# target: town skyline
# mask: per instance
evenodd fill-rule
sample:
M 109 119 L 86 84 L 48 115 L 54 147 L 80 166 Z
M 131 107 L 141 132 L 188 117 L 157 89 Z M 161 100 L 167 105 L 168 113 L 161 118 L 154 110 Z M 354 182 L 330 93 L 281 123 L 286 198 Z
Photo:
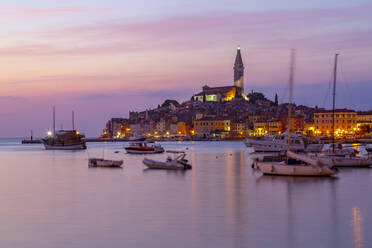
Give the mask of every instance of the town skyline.
M 0 63 L 3 69 L 0 79 L 0 137 L 22 137 L 28 135 L 30 128 L 40 137 L 51 125 L 51 109 L 54 104 L 57 109 L 57 126 L 70 127 L 71 109 L 77 113 L 77 127 L 90 136 L 98 135 L 107 120 L 112 117 L 126 117 L 129 111 L 138 111 L 153 108 L 167 99 L 174 99 L 183 102 L 198 92 L 203 85 L 220 86 L 232 83 L 232 70 L 236 46 L 240 44 L 245 67 L 244 86 L 248 93 L 252 90 L 263 93 L 272 101 L 276 92 L 279 96 L 279 103 L 287 102 L 288 97 L 287 90 L 289 55 L 290 48 L 297 48 L 294 101 L 299 105 L 316 106 L 330 108 L 331 100 L 330 85 L 333 62 L 333 53 L 341 53 L 339 64 L 340 74 L 337 92 L 337 107 L 358 110 L 371 110 L 369 99 L 371 73 L 369 69 L 372 58 L 370 28 L 367 24 L 372 20 L 369 14 L 372 8 L 368 1 L 357 1 L 352 6 L 342 1 L 336 4 L 331 1 L 324 3 L 316 2 L 313 8 L 299 4 L 284 10 L 274 4 L 269 7 L 263 5 L 253 8 L 251 4 L 242 4 L 241 8 L 225 8 L 228 4 L 220 2 L 210 10 L 202 2 L 200 10 L 196 12 L 183 1 L 168 5 L 164 4 L 152 11 L 146 9 L 141 12 L 119 11 L 125 9 L 123 5 L 115 1 L 109 6 L 94 2 L 87 7 L 87 1 L 75 1 L 73 5 L 59 6 L 47 5 L 42 1 L 31 1 L 27 4 L 18 0 L 8 4 L 0 11 L 5 18 L 1 24 L 7 35 L 0 48 Z M 176 6 L 188 6 L 181 12 Z M 25 22 L 31 23 L 29 27 L 23 26 Z

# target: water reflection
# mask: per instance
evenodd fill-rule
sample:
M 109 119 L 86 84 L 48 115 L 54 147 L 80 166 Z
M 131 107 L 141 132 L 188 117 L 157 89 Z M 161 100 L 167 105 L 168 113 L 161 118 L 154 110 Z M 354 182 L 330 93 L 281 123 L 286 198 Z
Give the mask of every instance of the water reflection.
M 193 166 L 191 171 L 146 170 L 142 162 L 144 157 L 113 153 L 118 150 L 123 151 L 122 144 L 89 144 L 89 154 L 100 156 L 105 145 L 105 156 L 111 159 L 124 159 L 124 170 L 88 168 L 87 153 L 52 152 L 33 147 L 18 146 L 17 151 L 11 151 L 6 145 L 0 146 L 0 194 L 1 198 L 0 213 L 1 227 L 0 248 L 17 247 L 63 247 L 67 243 L 74 247 L 213 247 L 217 248 L 234 247 L 299 247 L 303 248 L 322 247 L 371 247 L 372 237 L 362 234 L 371 232 L 371 214 L 367 211 L 372 204 L 372 199 L 368 197 L 372 184 L 372 170 L 349 169 L 341 171 L 338 178 L 279 177 L 254 174 L 250 165 L 252 158 L 243 144 L 238 142 L 168 142 L 161 145 L 170 150 L 189 148 L 187 157 Z M 164 154 L 150 156 L 156 160 L 165 160 Z
M 364 247 L 363 242 L 363 217 L 361 213 L 360 209 L 358 206 L 354 206 L 352 209 L 352 225 L 354 241 L 354 247 L 357 248 L 362 248 Z

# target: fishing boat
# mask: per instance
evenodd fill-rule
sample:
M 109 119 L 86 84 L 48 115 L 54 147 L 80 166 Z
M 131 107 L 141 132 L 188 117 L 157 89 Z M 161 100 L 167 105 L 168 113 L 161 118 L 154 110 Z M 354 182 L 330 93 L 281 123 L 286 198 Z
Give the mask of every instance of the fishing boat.
M 148 168 L 153 169 L 157 169 L 178 170 L 182 170 L 191 169 L 192 167 L 189 163 L 188 165 L 188 160 L 185 159 L 186 153 L 182 151 L 167 151 L 167 153 L 171 153 L 174 154 L 174 157 L 168 156 L 165 162 L 153 160 L 152 159 L 144 158 L 143 162 Z
M 90 158 L 88 162 L 88 166 L 91 167 L 98 167 L 115 168 L 121 167 L 123 163 L 123 160 L 109 160 L 101 158 Z
M 127 153 L 132 154 L 147 154 L 162 153 L 164 152 L 164 148 L 161 145 L 153 143 L 154 142 L 133 142 L 135 143 L 130 143 L 129 146 L 124 147 Z
M 46 150 L 83 150 L 87 148 L 85 140 L 85 136 L 78 131 L 74 129 L 74 113 L 72 118 L 73 126 L 73 130 L 63 130 L 55 131 L 55 109 L 53 106 L 53 132 L 49 131 L 48 134 L 46 138 L 42 139 L 42 142 Z
M 322 164 L 319 160 L 311 158 L 305 155 L 301 155 L 291 151 L 292 142 L 291 141 L 291 126 L 290 121 L 292 109 L 293 82 L 294 60 L 295 52 L 292 49 L 291 57 L 291 61 L 289 83 L 290 94 L 289 95 L 288 123 L 287 149 L 286 153 L 286 157 L 284 161 L 278 162 L 261 162 L 257 160 L 255 161 L 254 168 L 258 168 L 264 175 L 270 175 L 293 176 L 330 176 L 336 174 L 337 170 L 326 165 L 327 164 Z

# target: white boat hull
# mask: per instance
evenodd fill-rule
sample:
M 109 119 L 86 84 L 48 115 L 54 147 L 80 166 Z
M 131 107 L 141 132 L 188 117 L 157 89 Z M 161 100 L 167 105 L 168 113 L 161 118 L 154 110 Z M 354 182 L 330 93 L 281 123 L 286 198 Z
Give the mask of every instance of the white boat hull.
M 181 163 L 175 161 L 167 162 L 162 162 L 149 159 L 145 158 L 143 161 L 143 162 L 148 168 L 155 169 L 159 169 L 178 170 L 182 170 L 187 169 L 185 165 Z
M 341 167 L 367 167 L 372 166 L 372 159 L 365 158 L 359 157 L 346 157 L 328 156 L 312 156 L 313 158 L 317 158 L 321 163 L 325 164 L 329 164 L 330 166 Z
M 287 146 L 289 145 L 282 143 L 274 143 L 271 141 L 262 141 L 258 143 L 251 143 L 253 148 L 255 152 L 279 152 L 287 150 Z M 290 150 L 293 151 L 304 151 L 304 146 L 302 145 L 291 145 Z
M 327 166 L 319 167 L 321 166 L 303 165 L 287 165 L 283 163 L 267 162 L 257 162 L 257 166 L 263 174 L 267 175 L 271 175 L 294 176 L 330 176 L 336 174 L 336 172 L 328 167 Z
M 85 143 L 76 144 L 72 145 L 63 145 L 65 146 L 59 145 L 49 145 L 44 143 L 44 146 L 46 150 L 82 150 L 86 149 L 86 147 Z

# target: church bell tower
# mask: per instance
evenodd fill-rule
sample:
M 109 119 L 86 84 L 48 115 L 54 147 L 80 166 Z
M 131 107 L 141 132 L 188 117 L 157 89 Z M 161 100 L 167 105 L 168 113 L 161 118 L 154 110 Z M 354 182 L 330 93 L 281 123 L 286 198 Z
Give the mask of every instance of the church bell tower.
M 240 91 L 242 95 L 244 92 L 244 67 L 241 55 L 240 46 L 237 47 L 237 52 L 233 69 L 234 69 L 234 84 L 235 86 L 240 88 Z

